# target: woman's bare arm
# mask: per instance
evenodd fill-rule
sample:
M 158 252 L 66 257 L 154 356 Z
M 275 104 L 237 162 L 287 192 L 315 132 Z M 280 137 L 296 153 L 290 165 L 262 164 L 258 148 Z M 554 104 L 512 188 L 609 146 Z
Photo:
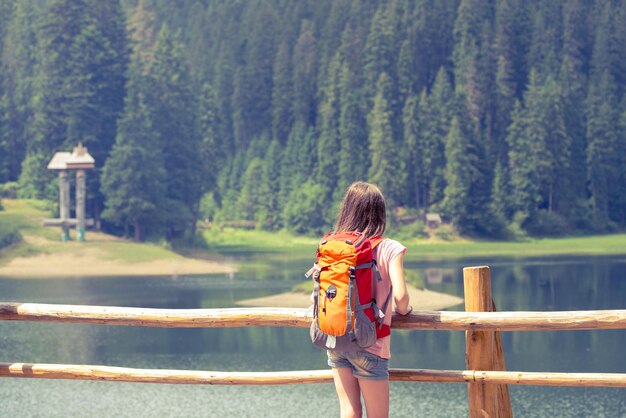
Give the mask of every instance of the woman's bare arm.
M 403 267 L 403 253 L 402 253 L 392 259 L 389 265 L 389 273 L 393 289 L 393 295 L 396 307 L 396 312 L 402 315 L 406 315 L 412 311 L 412 307 L 409 303 L 409 296 L 405 281 Z

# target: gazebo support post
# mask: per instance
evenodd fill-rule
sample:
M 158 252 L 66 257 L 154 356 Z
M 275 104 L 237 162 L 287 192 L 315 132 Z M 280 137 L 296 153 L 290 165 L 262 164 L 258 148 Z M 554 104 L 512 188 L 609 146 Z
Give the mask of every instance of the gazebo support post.
M 59 186 L 60 204 L 59 213 L 61 221 L 62 231 L 62 241 L 69 241 L 70 239 L 69 227 L 66 222 L 70 219 L 70 187 L 68 171 L 66 170 L 59 170 Z
M 85 179 L 86 173 L 84 169 L 78 169 L 76 175 L 76 216 L 77 220 L 76 231 L 76 237 L 77 241 L 85 241 L 85 220 L 86 198 L 86 183 Z

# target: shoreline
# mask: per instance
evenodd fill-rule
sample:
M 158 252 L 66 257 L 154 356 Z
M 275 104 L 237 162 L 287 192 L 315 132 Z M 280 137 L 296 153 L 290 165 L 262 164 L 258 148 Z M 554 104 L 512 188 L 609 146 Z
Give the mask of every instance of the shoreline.
M 73 252 L 49 254 L 43 254 L 27 257 L 16 257 L 0 267 L 0 278 L 5 279 L 89 278 L 93 277 L 156 276 L 205 275 L 212 274 L 232 274 L 237 271 L 236 267 L 225 259 L 221 261 L 212 261 L 181 257 L 131 262 L 122 261 L 105 258 L 93 251 L 86 251 L 82 254 Z
M 452 307 L 463 303 L 463 299 L 457 296 L 445 293 L 432 291 L 425 289 L 419 289 L 411 285 L 407 285 L 411 305 L 413 306 L 414 310 L 429 311 L 436 311 Z M 237 305 L 251 307 L 275 307 L 298 308 L 308 308 L 311 304 L 309 294 L 291 291 L 280 294 L 263 297 L 239 300 L 234 303 Z

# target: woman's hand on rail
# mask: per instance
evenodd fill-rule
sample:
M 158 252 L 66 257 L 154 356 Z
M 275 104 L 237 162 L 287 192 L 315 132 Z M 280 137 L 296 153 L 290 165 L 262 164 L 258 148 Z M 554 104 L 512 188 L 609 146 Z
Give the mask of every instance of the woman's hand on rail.
M 408 315 L 413 311 L 413 307 L 410 305 L 408 305 L 406 311 L 399 311 L 397 306 L 395 312 L 399 314 L 400 315 L 404 316 Z

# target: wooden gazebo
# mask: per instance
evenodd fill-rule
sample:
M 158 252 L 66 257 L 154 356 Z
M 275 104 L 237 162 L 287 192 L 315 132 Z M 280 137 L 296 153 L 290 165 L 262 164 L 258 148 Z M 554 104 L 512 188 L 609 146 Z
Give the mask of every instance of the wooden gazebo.
M 86 191 L 85 170 L 95 168 L 95 160 L 88 152 L 86 147 L 80 144 L 70 152 L 56 152 L 46 168 L 51 170 L 55 170 L 59 171 L 59 191 L 60 207 L 58 219 L 44 219 L 44 225 L 49 226 L 61 226 L 62 230 L 62 240 L 66 241 L 70 240 L 69 228 L 76 227 L 76 240 L 80 241 L 84 241 L 85 237 L 85 229 L 87 225 L 92 226 L 94 222 L 90 219 L 85 219 Z M 70 191 L 69 170 L 76 170 L 76 217 L 71 219 L 70 212 Z

